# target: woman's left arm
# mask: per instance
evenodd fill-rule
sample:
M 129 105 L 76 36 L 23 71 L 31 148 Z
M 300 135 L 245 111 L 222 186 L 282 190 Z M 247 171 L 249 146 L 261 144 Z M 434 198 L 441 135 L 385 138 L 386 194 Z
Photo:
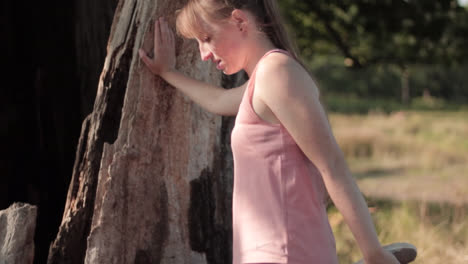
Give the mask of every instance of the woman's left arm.
M 328 192 L 335 205 L 341 213 L 352 232 L 360 248 L 366 263 L 399 263 L 396 259 L 382 248 L 378 240 L 374 226 L 366 203 L 346 164 L 344 156 L 335 139 L 323 108 L 319 102 L 318 89 L 310 76 L 297 62 L 283 54 L 271 54 L 259 67 L 256 74 L 255 95 L 267 105 L 290 134 L 307 157 L 311 160 L 321 173 Z

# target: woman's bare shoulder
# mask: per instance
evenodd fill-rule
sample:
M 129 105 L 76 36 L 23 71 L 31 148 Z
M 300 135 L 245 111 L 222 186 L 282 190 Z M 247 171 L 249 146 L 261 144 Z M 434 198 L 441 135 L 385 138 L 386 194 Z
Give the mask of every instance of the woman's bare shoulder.
M 256 76 L 256 87 L 259 86 L 260 93 L 269 93 L 288 95 L 296 94 L 300 96 L 304 93 L 311 93 L 318 97 L 318 89 L 314 81 L 310 75 L 299 62 L 287 54 L 278 52 L 275 52 L 265 57 L 257 69 Z

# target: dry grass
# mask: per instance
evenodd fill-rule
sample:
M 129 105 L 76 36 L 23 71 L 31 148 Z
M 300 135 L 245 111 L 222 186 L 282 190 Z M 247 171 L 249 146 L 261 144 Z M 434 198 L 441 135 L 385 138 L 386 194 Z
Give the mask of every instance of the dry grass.
M 417 246 L 418 250 L 418 255 L 415 263 L 434 264 L 447 263 L 449 264 L 468 263 L 468 223 L 465 218 L 468 217 L 468 209 L 465 207 L 455 207 L 448 205 L 438 205 L 423 203 L 408 202 L 398 203 L 385 201 L 387 202 L 379 202 L 371 208 L 374 212 L 372 214 L 378 233 L 379 239 L 383 244 L 387 244 L 395 242 L 409 242 Z M 341 263 L 352 263 L 361 258 L 361 256 L 353 237 L 347 226 L 344 223 L 341 215 L 334 208 L 329 211 L 329 214 L 336 239 L 338 255 Z
M 331 114 L 330 119 L 335 135 L 362 190 L 366 195 L 403 200 L 411 199 L 437 202 L 442 201 L 454 203 L 468 203 L 468 112 L 399 112 L 389 115 L 382 114 L 354 115 Z
M 354 115 L 330 114 L 329 118 L 338 142 L 346 156 L 348 163 L 364 194 L 375 201 L 370 203 L 374 211 L 373 216 L 381 241 L 385 244 L 395 242 L 410 242 L 418 247 L 419 253 L 416 263 L 432 264 L 439 263 L 468 263 L 468 112 L 401 112 L 390 114 L 373 113 L 368 115 Z M 332 208 L 329 215 L 337 240 L 337 248 L 341 263 L 351 263 L 361 257 L 354 239 L 342 220 L 341 215 Z

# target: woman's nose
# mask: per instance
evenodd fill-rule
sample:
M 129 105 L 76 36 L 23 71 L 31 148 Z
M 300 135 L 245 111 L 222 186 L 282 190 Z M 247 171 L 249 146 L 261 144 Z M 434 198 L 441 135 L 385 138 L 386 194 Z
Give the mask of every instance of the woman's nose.
M 200 44 L 199 47 L 200 54 L 203 61 L 209 60 L 211 58 L 212 54 L 209 49 L 208 49 L 202 44 Z

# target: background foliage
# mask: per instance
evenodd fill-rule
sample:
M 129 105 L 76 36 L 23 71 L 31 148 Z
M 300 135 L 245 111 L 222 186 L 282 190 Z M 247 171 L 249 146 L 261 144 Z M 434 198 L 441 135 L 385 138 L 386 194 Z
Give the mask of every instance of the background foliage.
M 396 242 L 410 242 L 418 247 L 418 256 L 415 263 L 468 263 L 468 199 L 468 177 L 466 173 L 468 161 L 468 62 L 468 9 L 455 0 L 337 0 L 321 1 L 279 0 L 282 10 L 295 37 L 302 58 L 318 82 L 334 133 L 361 190 L 367 199 L 380 241 L 384 244 Z M 361 257 L 358 247 L 340 213 L 331 205 L 329 209 L 329 218 L 334 231 L 340 263 L 352 263 Z
M 319 1 L 279 0 L 283 13 L 293 32 L 304 61 L 309 66 L 325 92 L 354 95 L 374 98 L 380 97 L 409 102 L 412 98 L 424 96 L 434 96 L 457 103 L 465 103 L 468 98 L 468 78 L 465 73 L 468 69 L 468 10 L 454 0 L 433 1 L 429 0 L 341 0 Z M 409 98 L 404 98 L 405 88 Z

